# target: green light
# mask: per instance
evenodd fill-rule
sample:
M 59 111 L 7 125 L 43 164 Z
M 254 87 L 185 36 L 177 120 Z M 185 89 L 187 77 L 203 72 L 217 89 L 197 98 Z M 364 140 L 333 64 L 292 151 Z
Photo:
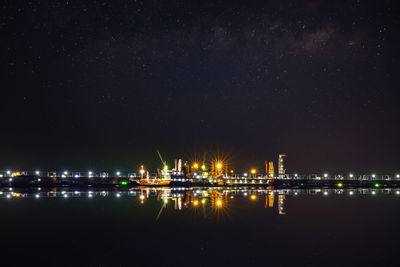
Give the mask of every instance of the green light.
M 305 184 L 301 183 L 301 187 L 302 186 Z
M 342 183 L 338 183 L 337 186 L 341 188 L 342 186 L 343 188 L 343 184 Z
M 375 187 L 379 187 L 380 186 L 379 183 L 375 183 L 374 185 Z
M 127 185 L 129 183 L 126 181 L 121 181 L 121 185 Z

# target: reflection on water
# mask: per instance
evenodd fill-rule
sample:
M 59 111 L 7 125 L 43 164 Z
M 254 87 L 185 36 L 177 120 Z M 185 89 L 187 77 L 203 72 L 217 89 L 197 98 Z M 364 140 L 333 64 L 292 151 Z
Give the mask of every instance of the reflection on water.
M 114 190 L 61 188 L 53 189 L 37 188 L 26 191 L 15 188 L 0 188 L 0 204 L 1 218 L 0 222 L 2 249 L 2 263 L 26 259 L 26 265 L 36 266 L 64 264 L 70 266 L 262 266 L 270 265 L 277 266 L 392 266 L 397 262 L 400 215 L 400 189 L 373 188 L 369 189 L 311 189 L 279 190 L 252 188 L 138 188 Z
M 253 202 L 257 202 L 264 201 L 264 209 L 270 209 L 280 215 L 286 215 L 289 211 L 285 207 L 285 202 L 289 198 L 295 201 L 296 197 L 307 195 L 326 197 L 330 195 L 341 196 L 372 195 L 372 196 L 383 195 L 400 195 L 400 189 L 375 189 L 364 188 L 354 189 L 291 189 L 269 190 L 253 188 L 239 188 L 235 189 L 227 188 L 170 188 L 141 187 L 117 191 L 99 190 L 58 189 L 60 188 L 46 189 L 38 188 L 31 191 L 19 191 L 18 189 L 8 188 L 4 191 L 0 191 L 0 198 L 13 199 L 21 198 L 23 199 L 60 198 L 67 199 L 71 198 L 75 199 L 118 198 L 129 198 L 144 205 L 150 200 L 157 200 L 160 204 L 160 208 L 157 212 L 156 220 L 158 219 L 166 208 L 170 206 L 175 210 L 194 209 L 199 209 L 215 211 L 221 210 L 227 212 L 229 207 L 241 204 L 235 200 L 247 200 Z

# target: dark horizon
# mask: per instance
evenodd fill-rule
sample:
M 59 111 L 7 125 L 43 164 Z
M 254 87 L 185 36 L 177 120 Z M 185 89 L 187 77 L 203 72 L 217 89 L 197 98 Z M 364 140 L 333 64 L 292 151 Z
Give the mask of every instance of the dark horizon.
M 192 159 L 202 157 L 204 153 L 229 155 L 234 170 L 263 169 L 265 160 L 277 162 L 278 154 L 286 154 L 288 173 L 396 173 L 400 171 L 399 81 L 400 13 L 395 1 L 355 1 L 261 1 L 257 2 L 223 1 L 118 1 L 99 3 L 65 1 L 42 1 L 38 3 L 7 1 L 1 9 L 1 78 L 2 82 L 0 148 L 0 169 L 27 170 L 137 170 L 141 163 L 154 170 L 161 165 L 156 152 L 157 148 L 171 166 L 175 158 Z

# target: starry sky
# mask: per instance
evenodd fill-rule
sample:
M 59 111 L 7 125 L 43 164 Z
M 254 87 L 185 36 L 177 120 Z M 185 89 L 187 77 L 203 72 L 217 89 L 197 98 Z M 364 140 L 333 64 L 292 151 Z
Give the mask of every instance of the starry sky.
M 176 157 L 191 159 L 220 155 L 229 158 L 232 168 L 243 170 L 253 167 L 263 169 L 265 159 L 276 161 L 279 153 L 287 153 L 287 168 L 289 172 L 315 173 L 324 171 L 341 173 L 356 172 L 392 172 L 400 170 L 399 111 L 399 47 L 400 11 L 395 1 L 369 1 L 365 0 L 331 1 L 278 0 L 268 1 L 158 1 L 154 0 L 140 1 L 24 1 L 4 0 L 0 7 L 1 57 L 0 169 L 10 168 L 52 170 L 64 169 L 77 170 L 137 170 L 140 163 L 152 168 L 161 166 L 155 150 L 159 149 L 170 165 Z

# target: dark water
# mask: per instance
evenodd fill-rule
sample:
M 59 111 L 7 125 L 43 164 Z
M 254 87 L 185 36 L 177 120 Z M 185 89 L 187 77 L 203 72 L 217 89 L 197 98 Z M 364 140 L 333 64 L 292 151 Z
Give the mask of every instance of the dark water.
M 396 189 L 386 190 L 314 190 L 310 191 L 226 190 L 141 190 L 116 192 L 58 191 L 48 192 L 38 191 L 13 195 L 14 189 L 6 189 L 0 194 L 1 260 L 3 266 L 13 265 L 48 266 L 66 265 L 73 266 L 147 266 L 151 265 L 168 266 L 258 266 L 276 265 L 281 266 L 398 266 L 400 261 L 398 257 L 400 214 L 400 193 Z

